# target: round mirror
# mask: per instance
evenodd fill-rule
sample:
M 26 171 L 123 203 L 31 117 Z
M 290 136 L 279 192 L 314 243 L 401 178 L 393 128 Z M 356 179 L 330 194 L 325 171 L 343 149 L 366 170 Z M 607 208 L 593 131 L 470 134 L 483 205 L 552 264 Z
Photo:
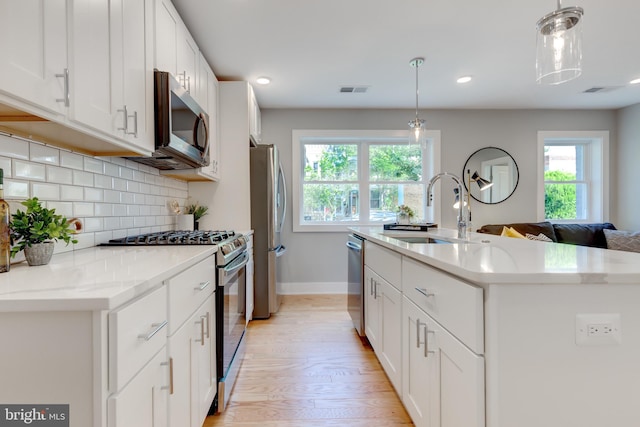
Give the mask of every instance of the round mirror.
M 519 179 L 519 173 L 517 165 L 515 161 L 511 155 L 502 149 L 494 147 L 488 147 L 477 150 L 467 160 L 463 168 L 464 186 L 474 200 L 487 204 L 494 204 L 502 202 L 511 196 L 516 189 Z

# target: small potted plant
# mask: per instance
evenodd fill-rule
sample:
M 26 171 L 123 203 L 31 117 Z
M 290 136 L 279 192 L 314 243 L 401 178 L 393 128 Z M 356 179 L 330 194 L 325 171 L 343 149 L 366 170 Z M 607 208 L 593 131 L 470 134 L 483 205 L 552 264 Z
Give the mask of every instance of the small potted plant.
M 413 210 L 408 206 L 403 204 L 404 205 L 401 205 L 397 206 L 396 210 L 397 214 L 397 223 L 400 224 L 409 224 L 414 216 L 415 215 Z
M 194 219 L 194 230 L 199 230 L 199 221 L 203 216 L 207 214 L 208 208 L 207 206 L 203 206 L 199 205 L 197 201 L 192 202 L 188 200 L 183 211 L 187 214 L 192 214 Z
M 37 197 L 34 197 L 20 203 L 26 207 L 26 211 L 17 210 L 10 223 L 12 246 L 11 253 L 12 257 L 24 249 L 26 259 L 29 265 L 44 265 L 49 262 L 53 253 L 55 241 L 62 240 L 67 244 L 79 242 L 73 236 L 77 229 L 72 227 L 73 221 L 68 221 L 64 216 L 55 214 L 55 209 L 47 209 L 42 206 Z

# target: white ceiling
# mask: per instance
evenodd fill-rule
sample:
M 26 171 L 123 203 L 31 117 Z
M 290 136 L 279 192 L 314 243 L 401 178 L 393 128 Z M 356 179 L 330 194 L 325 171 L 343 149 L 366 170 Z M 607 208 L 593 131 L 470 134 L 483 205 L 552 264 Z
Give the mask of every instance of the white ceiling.
M 640 76 L 640 23 L 640 0 L 576 0 L 563 6 L 583 6 L 583 74 L 577 79 L 558 86 L 539 86 L 535 81 L 536 20 L 557 8 L 555 0 L 458 0 L 172 0 L 220 80 L 246 80 L 253 83 L 260 106 L 266 108 L 415 108 L 415 71 L 408 62 L 416 56 L 425 57 L 425 64 L 419 68 L 420 108 L 594 108 L 615 109 L 640 102 L 640 84 L 632 86 L 627 82 Z M 368 86 L 367 94 L 339 93 L 340 86 Z M 587 88 L 602 87 L 619 87 L 606 93 L 583 93 Z M 273 82 L 267 86 L 260 86 L 254 83 L 258 76 L 269 76 Z M 456 84 L 456 78 L 470 74 L 475 78 L 465 85 Z

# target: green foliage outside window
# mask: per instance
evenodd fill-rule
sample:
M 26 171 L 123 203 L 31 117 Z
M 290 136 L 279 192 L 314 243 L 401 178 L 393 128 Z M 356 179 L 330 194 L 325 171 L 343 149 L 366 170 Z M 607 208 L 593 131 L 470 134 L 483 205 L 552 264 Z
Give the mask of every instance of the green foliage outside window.
M 568 181 L 574 181 L 576 177 L 575 173 L 571 173 L 560 171 L 545 171 L 545 215 L 546 219 L 576 219 L 577 206 L 576 185 L 572 183 L 565 183 Z M 550 183 L 550 181 L 558 181 L 558 183 Z

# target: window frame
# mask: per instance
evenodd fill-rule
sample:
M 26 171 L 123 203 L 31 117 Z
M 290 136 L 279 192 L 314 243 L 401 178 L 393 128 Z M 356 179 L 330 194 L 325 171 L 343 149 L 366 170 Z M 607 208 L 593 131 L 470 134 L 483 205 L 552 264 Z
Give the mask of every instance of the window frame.
M 368 150 L 363 150 L 363 146 L 374 145 L 383 145 L 391 142 L 408 144 L 408 131 L 404 130 L 304 130 L 294 129 L 292 133 L 292 216 L 293 232 L 346 232 L 350 227 L 367 226 L 381 226 L 381 222 L 370 222 L 369 217 L 370 200 L 369 185 L 374 184 L 398 184 L 398 182 L 377 181 L 373 182 L 368 179 L 369 171 Z M 301 216 L 303 200 L 304 166 L 303 146 L 308 143 L 325 144 L 333 144 L 338 143 L 354 143 L 358 145 L 358 179 L 357 184 L 360 189 L 360 221 L 347 221 L 314 223 L 310 224 L 302 221 Z M 426 192 L 426 186 L 429 177 L 435 174 L 440 168 L 440 131 L 433 131 L 429 130 L 426 135 L 428 142 L 427 148 L 422 150 L 423 185 Z M 431 207 L 425 207 L 425 219 L 434 222 L 439 222 L 439 213 Z M 334 181 L 322 181 L 329 184 Z M 354 181 L 346 181 L 342 183 L 351 183 Z
M 537 159 L 538 163 L 537 184 L 537 220 L 555 223 L 592 223 L 608 221 L 609 211 L 609 131 L 538 131 Z M 583 171 L 584 175 L 582 179 L 573 181 L 557 181 L 557 183 L 586 183 L 587 190 L 586 219 L 545 219 L 545 208 L 544 147 L 550 145 L 583 146 Z

